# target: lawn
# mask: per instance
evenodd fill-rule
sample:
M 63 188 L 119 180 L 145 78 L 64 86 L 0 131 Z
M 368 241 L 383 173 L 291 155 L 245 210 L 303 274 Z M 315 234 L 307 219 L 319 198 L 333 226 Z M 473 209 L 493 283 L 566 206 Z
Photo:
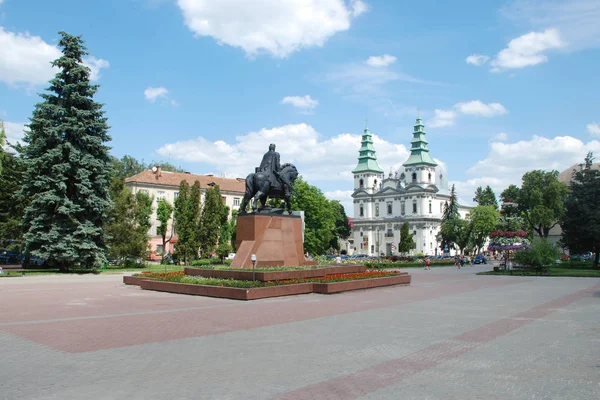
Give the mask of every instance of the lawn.
M 577 268 L 557 266 L 551 266 L 549 270 L 549 274 L 542 276 L 561 277 L 600 277 L 600 269 Z M 499 271 L 490 271 L 477 273 L 480 275 L 501 275 L 524 276 L 541 276 L 534 271 L 527 271 L 513 270 L 511 275 L 511 270 L 501 270 Z

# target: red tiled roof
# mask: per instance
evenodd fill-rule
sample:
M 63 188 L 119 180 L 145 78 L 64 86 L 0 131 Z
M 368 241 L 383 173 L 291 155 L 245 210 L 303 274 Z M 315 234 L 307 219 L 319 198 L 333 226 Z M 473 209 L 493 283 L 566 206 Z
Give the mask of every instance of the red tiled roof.
M 218 185 L 221 191 L 245 193 L 245 179 L 241 178 L 232 179 L 230 178 L 224 178 L 208 175 L 198 175 L 186 173 L 161 171 L 157 174 L 149 170 L 147 170 L 125 179 L 125 183 L 137 183 L 167 186 L 179 186 L 182 180 L 186 180 L 191 187 L 197 179 L 200 183 L 201 187 L 205 189 L 212 184 Z

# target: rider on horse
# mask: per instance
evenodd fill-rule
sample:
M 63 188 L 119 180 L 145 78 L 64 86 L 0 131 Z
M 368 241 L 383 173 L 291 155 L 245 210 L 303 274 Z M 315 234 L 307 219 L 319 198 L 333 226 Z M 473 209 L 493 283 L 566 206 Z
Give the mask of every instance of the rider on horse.
M 279 172 L 281 169 L 280 161 L 280 157 L 279 153 L 275 151 L 276 145 L 270 143 L 268 152 L 264 154 L 262 161 L 260 165 L 256 170 L 257 173 L 260 172 L 264 173 L 269 176 L 269 178 L 273 186 L 283 186 L 283 183 L 279 174 Z

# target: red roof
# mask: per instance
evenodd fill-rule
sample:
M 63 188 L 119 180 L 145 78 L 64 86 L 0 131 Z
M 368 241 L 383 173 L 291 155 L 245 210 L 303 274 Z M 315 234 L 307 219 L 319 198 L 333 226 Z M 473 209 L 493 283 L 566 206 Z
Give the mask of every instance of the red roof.
M 162 171 L 155 173 L 149 169 L 131 177 L 125 179 L 125 183 L 138 183 L 154 185 L 178 187 L 182 180 L 186 180 L 191 187 L 196 180 L 199 181 L 202 188 L 206 188 L 215 184 L 218 185 L 221 191 L 232 192 L 237 192 L 243 194 L 245 191 L 245 179 L 241 178 L 234 178 L 236 179 L 216 177 L 212 175 L 198 175 L 187 173 Z

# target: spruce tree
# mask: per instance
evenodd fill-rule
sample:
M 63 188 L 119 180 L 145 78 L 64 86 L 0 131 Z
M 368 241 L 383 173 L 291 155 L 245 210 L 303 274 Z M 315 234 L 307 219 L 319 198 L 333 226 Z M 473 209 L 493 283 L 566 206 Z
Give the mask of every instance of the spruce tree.
M 408 222 L 404 222 L 401 227 L 400 236 L 400 241 L 398 245 L 398 251 L 402 254 L 408 253 L 411 250 L 415 248 L 415 243 L 412 235 L 409 230 L 409 226 Z
M 189 185 L 184 179 L 180 183 L 178 195 L 174 202 L 174 221 L 175 231 L 177 235 L 177 243 L 175 252 L 177 259 L 185 263 L 187 262 L 186 255 L 186 246 L 190 236 L 190 229 L 187 214 L 187 210 L 190 190 Z
M 26 209 L 23 223 L 26 230 L 24 237 L 26 252 L 45 258 L 65 272 L 72 266 L 88 268 L 103 266 L 106 261 L 103 225 L 111 204 L 108 193 L 110 168 L 109 148 L 103 144 L 109 141 L 108 127 L 102 106 L 93 99 L 99 86 L 90 84 L 90 69 L 83 64 L 82 59 L 87 53 L 81 38 L 60 31 L 62 56 L 51 63 L 58 71 L 46 92 L 40 95 L 44 101 L 36 105 L 29 125 L 30 131 L 25 133 L 20 154 L 26 167 L 21 195 L 32 198 L 31 204 Z
M 2 119 L 0 119 L 0 175 L 2 174 L 2 170 L 3 160 L 2 160 L 4 153 L 4 149 L 6 137 L 4 126 L 4 123 Z

